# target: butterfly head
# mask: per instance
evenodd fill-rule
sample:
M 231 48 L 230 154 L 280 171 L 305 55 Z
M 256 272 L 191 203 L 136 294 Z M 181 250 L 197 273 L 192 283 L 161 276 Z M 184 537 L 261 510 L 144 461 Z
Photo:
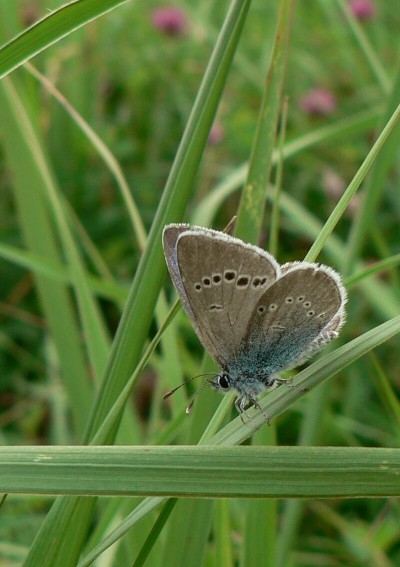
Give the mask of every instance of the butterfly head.
M 230 376 L 227 372 L 223 371 L 219 374 L 218 374 L 215 381 L 209 381 L 209 383 L 214 389 L 219 390 L 225 392 L 227 392 L 233 388 L 232 381 Z

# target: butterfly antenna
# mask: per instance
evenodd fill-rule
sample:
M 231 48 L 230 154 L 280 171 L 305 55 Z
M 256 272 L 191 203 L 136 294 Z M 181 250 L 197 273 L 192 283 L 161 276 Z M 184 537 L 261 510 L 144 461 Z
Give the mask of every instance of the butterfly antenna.
M 193 407 L 194 403 L 203 389 L 204 389 L 205 385 L 208 384 L 208 380 L 205 380 L 198 389 L 194 395 L 191 401 L 186 409 L 186 414 L 189 414 L 191 411 Z M 215 377 L 215 373 L 212 373 L 214 375 Z M 209 376 L 211 373 L 208 373 Z
M 238 215 L 234 215 L 232 218 L 223 230 L 223 232 L 229 234 L 233 228 L 236 222 L 237 216 Z
M 211 375 L 215 376 L 215 372 L 211 372 L 213 373 L 206 373 L 197 375 L 190 378 L 186 380 L 173 389 L 167 392 L 163 395 L 163 401 L 171 396 L 179 389 L 192 381 L 197 378 Z

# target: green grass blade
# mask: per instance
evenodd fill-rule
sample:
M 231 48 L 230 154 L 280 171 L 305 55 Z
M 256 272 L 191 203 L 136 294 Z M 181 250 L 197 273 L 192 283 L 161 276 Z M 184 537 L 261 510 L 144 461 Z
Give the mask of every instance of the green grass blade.
M 137 207 L 127 181 L 120 165 L 114 155 L 84 118 L 77 111 L 62 94 L 47 78 L 31 65 L 27 63 L 26 67 L 31 74 L 39 81 L 58 102 L 76 124 L 93 146 L 102 158 L 116 182 L 124 202 L 132 224 L 139 247 L 142 251 L 145 248 L 147 236 Z
M 350 275 L 359 256 L 363 248 L 366 238 L 374 223 L 374 218 L 377 212 L 378 206 L 386 186 L 386 182 L 396 161 L 400 137 L 400 128 L 398 124 L 391 134 L 374 163 L 364 189 L 364 193 L 360 208 L 352 225 L 346 249 L 346 255 L 343 269 L 344 275 Z M 398 104 L 400 85 L 400 67 L 399 65 L 397 71 L 390 95 L 387 101 L 387 108 L 383 117 L 383 125 L 387 122 Z
M 256 567 L 260 565 L 275 565 L 277 535 L 282 528 L 277 529 L 278 525 L 278 501 L 271 498 L 245 502 L 247 504 L 244 537 L 244 544 L 242 550 L 241 567 Z M 253 435 L 251 440 L 253 445 L 260 446 L 276 446 L 276 427 L 262 427 Z
M 378 274 L 384 271 L 394 269 L 400 265 L 400 254 L 396 254 L 379 262 L 377 262 L 365 268 L 346 278 L 346 287 L 348 288 L 358 284 L 359 283 L 375 274 Z
M 153 527 L 141 550 L 132 567 L 142 567 L 145 563 L 160 533 L 168 519 L 176 503 L 176 499 L 169 499 L 165 504 L 162 509 L 158 518 Z
M 19 119 L 26 114 L 22 106 L 16 107 L 9 85 L 4 80 L 0 85 L 0 120 L 3 127 L 2 131 L 3 145 L 9 168 L 12 173 L 13 186 L 21 228 L 27 246 L 34 256 L 47 258 L 50 263 L 62 264 L 62 258 L 48 209 L 48 204 L 43 193 L 43 187 L 46 181 L 35 154 L 27 141 L 27 131 Z M 35 280 L 39 297 L 48 326 L 58 354 L 61 374 L 67 390 L 77 432 L 82 432 L 84 425 L 84 416 L 89 410 L 91 402 L 91 390 L 85 357 L 81 344 L 81 334 L 69 292 L 64 284 L 55 282 L 52 277 L 36 274 Z
M 14 38 L 0 49 L 0 78 L 1 78 L 64 37 L 119 5 L 124 3 L 128 0 L 75 0 L 56 10 Z
M 150 497 L 143 500 L 127 517 L 120 525 L 116 528 L 99 544 L 88 554 L 82 558 L 77 567 L 87 567 L 98 557 L 114 543 L 124 536 L 130 528 L 139 522 L 145 517 L 167 501 L 167 497 Z
M 270 65 L 262 98 L 254 141 L 250 158 L 248 175 L 241 197 L 235 231 L 236 235 L 250 242 L 258 242 L 266 199 L 266 194 L 269 181 L 279 114 L 281 107 L 281 99 L 290 32 L 290 28 L 293 5 L 292 0 L 284 0 L 279 3 L 278 21 Z
M 57 263 L 49 259 L 31 252 L 19 249 L 0 243 L 0 257 L 14 264 L 33 272 L 39 276 L 45 276 L 51 280 L 71 286 L 73 283 L 73 278 L 69 269 L 60 263 Z M 126 300 L 128 293 L 127 287 L 117 283 L 110 282 L 94 276 L 87 277 L 92 294 L 96 294 L 100 297 L 114 301 L 118 305 L 122 303 Z M 389 267 L 393 264 L 397 265 L 393 259 L 392 264 L 385 263 L 382 268 L 377 267 L 375 271 Z
M 215 507 L 214 529 L 215 537 L 215 565 L 223 565 L 229 567 L 234 565 L 234 561 L 233 544 L 231 536 L 232 529 L 231 522 L 231 518 L 229 508 L 229 502 L 224 499 L 216 502 Z
M 11 135 L 18 141 L 10 150 L 11 160 L 15 151 L 24 152 L 24 160 L 31 168 L 31 175 L 22 180 L 24 195 L 20 207 L 26 207 L 24 223 L 32 231 L 31 225 L 36 224 L 34 213 L 43 197 L 43 206 L 47 214 L 49 207 L 54 213 L 56 226 L 71 264 L 71 270 L 86 335 L 86 342 L 95 371 L 100 372 L 104 365 L 107 352 L 107 342 L 101 318 L 92 297 L 81 262 L 63 215 L 62 206 L 57 194 L 57 190 L 45 158 L 41 151 L 41 145 L 31 124 L 28 116 L 16 92 L 8 78 L 3 80 L 0 89 L 4 122 L 9 124 L 7 142 L 11 143 Z M 56 557 L 55 562 L 59 567 L 76 562 L 76 555 L 79 551 L 79 544 L 83 542 L 86 532 L 84 528 L 85 522 L 89 519 L 93 509 L 93 502 L 74 499 L 68 504 L 65 499 L 66 508 L 59 502 L 48 515 L 48 524 L 44 523 L 40 532 L 42 536 L 36 539 L 25 564 L 30 565 L 45 564 L 52 565 L 44 558 L 52 555 Z M 84 397 L 89 385 L 89 381 L 85 386 L 86 368 L 77 373 L 75 368 L 71 368 L 76 361 L 71 354 L 79 360 L 78 353 L 72 351 L 73 340 L 80 341 L 80 333 L 76 328 L 75 335 L 66 337 L 66 321 L 71 320 L 72 307 L 68 305 L 69 312 L 65 319 L 59 319 L 63 306 L 52 303 L 51 309 L 47 314 L 50 320 L 56 314 L 56 324 L 59 329 L 54 332 L 63 335 L 57 350 L 69 360 L 68 374 L 64 375 L 74 411 L 78 412 L 82 420 L 89 410 L 90 399 L 86 401 Z M 67 529 L 62 530 L 64 536 L 61 547 L 46 544 L 51 533 L 55 531 L 58 506 L 60 506 L 62 521 L 70 524 Z M 44 305 L 55 300 L 56 296 L 52 281 L 47 290 L 47 296 L 42 300 Z M 27 181 L 37 178 L 36 194 L 32 194 L 32 186 L 26 191 Z M 34 228 L 36 234 L 35 239 L 44 239 L 36 233 L 44 228 L 40 224 Z M 79 516 L 81 523 L 73 522 L 74 514 Z M 71 538 L 74 544 L 68 545 L 67 533 Z M 50 219 L 42 219 L 45 225 L 50 223 Z M 22 162 L 16 162 L 16 173 Z M 50 234 L 48 238 L 53 241 L 56 235 Z M 34 204 L 29 201 L 32 197 Z
M 286 127 L 288 107 L 288 100 L 285 99 L 282 106 L 282 114 L 279 132 L 278 149 L 278 160 L 276 170 L 274 195 L 271 198 L 272 203 L 271 208 L 271 219 L 270 223 L 268 251 L 276 258 L 278 255 L 278 251 L 279 229 L 280 221 L 279 217 L 280 213 L 280 199 L 282 187 L 283 173 L 283 152 L 284 140 L 286 133 Z
M 32 156 L 42 180 L 42 190 L 53 213 L 58 235 L 62 243 L 70 268 L 81 316 L 89 357 L 96 376 L 100 376 L 105 366 L 109 344 L 105 327 L 97 305 L 94 301 L 88 285 L 85 270 L 78 250 L 76 246 L 65 218 L 62 200 L 46 159 L 41 150 L 41 143 L 35 132 L 33 125 L 14 87 L 9 79 L 4 79 L 2 83 L 3 91 L 3 101 L 10 125 L 19 137 L 17 146 L 25 148 L 26 152 L 31 152 Z
M 311 247 L 305 258 L 306 261 L 315 261 L 315 260 L 346 209 L 351 199 L 358 189 L 362 182 L 382 148 L 387 139 L 395 127 L 400 116 L 400 105 L 398 105 L 365 159 L 354 177 L 325 224 L 318 237 Z
M 336 0 L 336 1 L 350 29 L 373 73 L 377 82 L 382 90 L 382 92 L 386 94 L 390 89 L 390 81 L 385 70 L 367 37 L 362 27 L 361 23 L 357 20 L 355 16 L 351 14 L 349 4 L 342 0 Z
M 148 361 L 158 344 L 165 330 L 180 308 L 180 302 L 177 300 L 170 310 L 165 320 L 155 336 L 150 343 L 132 374 L 129 378 L 126 384 L 113 405 L 92 439 L 91 444 L 99 444 L 106 443 L 117 423 L 118 424 L 133 388 L 144 369 Z
M 231 497 L 261 498 L 278 496 L 283 498 L 324 497 L 377 497 L 400 496 L 400 484 L 397 479 L 400 472 L 400 449 L 334 447 L 192 446 L 141 446 L 131 447 L 125 446 L 91 447 L 65 446 L 61 447 L 4 447 L 0 456 L 0 491 L 9 493 L 111 495 L 134 495 L 173 496 L 189 498 L 197 497 Z M 196 524 L 196 518 L 192 517 L 191 525 Z

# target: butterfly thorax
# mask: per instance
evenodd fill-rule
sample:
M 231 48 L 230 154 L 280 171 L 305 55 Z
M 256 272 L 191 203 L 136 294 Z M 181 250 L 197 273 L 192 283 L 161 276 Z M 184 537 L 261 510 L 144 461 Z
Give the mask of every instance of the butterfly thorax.
M 246 414 L 246 408 L 250 405 L 255 405 L 259 407 L 258 401 L 258 397 L 262 390 L 266 388 L 272 387 L 277 384 L 276 379 L 276 375 L 271 374 L 267 375 L 263 372 L 259 371 L 253 372 L 243 370 L 239 373 L 230 372 L 223 370 L 217 377 L 216 381 L 211 382 L 212 386 L 221 391 L 226 392 L 233 390 L 237 392 L 238 396 L 234 404 L 241 415 Z
M 217 380 L 212 385 L 217 389 L 227 392 L 231 390 L 237 391 L 240 395 L 244 395 L 252 399 L 257 398 L 261 391 L 274 385 L 276 380 L 276 375 L 269 373 L 267 373 L 263 370 L 246 370 L 242 369 L 239 371 L 235 368 L 223 370 L 217 377 Z

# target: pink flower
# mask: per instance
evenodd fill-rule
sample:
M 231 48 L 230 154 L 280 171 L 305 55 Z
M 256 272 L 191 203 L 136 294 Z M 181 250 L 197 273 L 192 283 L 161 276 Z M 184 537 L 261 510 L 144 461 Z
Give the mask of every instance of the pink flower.
M 218 144 L 224 139 L 225 133 L 223 127 L 217 122 L 215 122 L 211 128 L 208 139 L 208 141 L 210 145 L 214 145 Z
M 327 168 L 323 171 L 322 178 L 322 186 L 325 191 L 329 197 L 333 200 L 338 201 L 345 191 L 346 185 L 344 178 L 331 168 Z
M 376 7 L 373 0 L 349 0 L 349 8 L 353 16 L 360 21 L 364 21 L 372 19 L 375 15 L 376 11 Z
M 329 198 L 336 203 L 342 196 L 346 188 L 346 183 L 343 177 L 342 177 L 335 171 L 331 169 L 326 169 L 322 175 L 322 187 Z M 349 216 L 353 218 L 361 204 L 361 195 L 358 193 L 353 196 L 348 205 L 346 213 Z
M 151 18 L 154 27 L 161 32 L 167 35 L 174 36 L 180 36 L 185 34 L 188 26 L 186 18 L 182 10 L 176 7 L 170 6 L 171 7 L 160 8 L 153 10 Z
M 344 192 L 346 188 L 346 182 L 337 172 L 331 169 L 326 169 L 322 175 L 322 187 L 326 194 L 336 203 L 337 203 Z M 361 195 L 358 193 L 353 196 L 347 207 L 345 214 L 351 218 L 353 218 L 361 205 Z
M 330 91 L 322 87 L 314 87 L 300 99 L 300 108 L 306 113 L 312 115 L 327 116 L 333 113 L 336 109 L 337 103 L 335 95 Z

